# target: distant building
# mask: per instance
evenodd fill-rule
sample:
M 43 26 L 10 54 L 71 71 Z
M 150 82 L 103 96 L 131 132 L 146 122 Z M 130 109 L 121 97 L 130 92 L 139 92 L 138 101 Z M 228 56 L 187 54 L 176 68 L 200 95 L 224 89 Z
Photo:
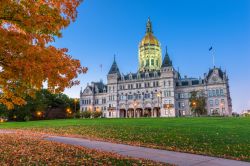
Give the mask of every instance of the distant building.
M 190 92 L 195 91 L 206 96 L 208 115 L 214 114 L 221 115 L 231 116 L 232 112 L 232 103 L 230 95 L 227 73 L 216 67 L 209 69 L 208 73 L 204 74 L 202 78 L 192 78 L 186 77 L 182 78 L 179 72 L 174 67 L 166 49 L 164 58 L 162 61 L 161 48 L 160 43 L 153 34 L 151 21 L 149 19 L 146 26 L 146 34 L 139 44 L 138 53 L 139 64 L 137 73 L 130 73 L 125 75 L 120 73 L 116 60 L 114 59 L 113 63 L 107 76 L 107 84 L 104 84 L 102 81 L 89 83 L 86 88 L 80 92 L 80 106 L 81 111 L 102 111 L 104 117 L 112 118 L 117 117 L 142 117 L 146 116 L 153 117 L 166 117 L 187 116 L 192 115 L 189 105 Z

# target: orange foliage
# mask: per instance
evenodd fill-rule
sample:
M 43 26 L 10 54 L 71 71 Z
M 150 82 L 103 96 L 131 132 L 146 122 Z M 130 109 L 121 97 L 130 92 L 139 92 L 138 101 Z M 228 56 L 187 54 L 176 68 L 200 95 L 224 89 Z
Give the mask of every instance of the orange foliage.
M 88 69 L 81 66 L 80 61 L 72 58 L 71 56 L 67 54 L 67 48 L 59 49 L 49 44 L 53 42 L 55 37 L 62 37 L 61 30 L 67 27 L 70 23 L 76 19 L 77 13 L 76 9 L 80 4 L 82 0 L 28 0 L 1 0 L 0 3 L 0 91 L 0 103 L 6 105 L 10 110 L 14 104 L 20 105 L 25 104 L 24 96 L 34 96 L 36 90 L 40 90 L 45 82 L 48 84 L 48 89 L 52 92 L 62 92 L 67 87 L 79 84 L 79 80 L 76 80 L 78 74 L 85 73 Z

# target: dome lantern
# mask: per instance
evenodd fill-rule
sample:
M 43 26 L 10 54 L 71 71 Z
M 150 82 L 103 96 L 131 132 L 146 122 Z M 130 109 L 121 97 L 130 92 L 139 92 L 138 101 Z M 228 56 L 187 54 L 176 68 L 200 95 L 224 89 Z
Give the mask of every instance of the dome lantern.
M 139 49 L 138 53 L 139 53 L 138 57 L 139 61 L 139 71 L 145 71 L 160 70 L 161 66 L 162 60 L 161 52 L 160 43 L 157 39 L 153 34 L 152 25 L 150 18 L 149 17 L 146 26 L 146 33 L 144 37 L 141 41 L 139 45 Z

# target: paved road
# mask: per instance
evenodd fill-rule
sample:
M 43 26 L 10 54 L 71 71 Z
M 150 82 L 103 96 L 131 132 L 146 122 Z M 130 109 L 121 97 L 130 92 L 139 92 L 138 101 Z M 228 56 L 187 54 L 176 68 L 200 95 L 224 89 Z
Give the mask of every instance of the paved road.
M 7 134 L 14 133 L 14 131 L 8 130 L 1 130 L 0 128 L 0 134 Z
M 250 162 L 245 162 L 239 161 L 220 158 L 198 155 L 185 153 L 154 149 L 134 146 L 119 144 L 112 143 L 99 141 L 94 141 L 86 139 L 77 138 L 63 137 L 55 136 L 51 136 L 44 139 L 48 140 L 63 143 L 72 145 L 83 146 L 88 148 L 101 150 L 104 151 L 116 153 L 125 156 L 129 156 L 131 157 L 147 159 L 159 162 L 174 164 L 181 166 L 250 166 Z

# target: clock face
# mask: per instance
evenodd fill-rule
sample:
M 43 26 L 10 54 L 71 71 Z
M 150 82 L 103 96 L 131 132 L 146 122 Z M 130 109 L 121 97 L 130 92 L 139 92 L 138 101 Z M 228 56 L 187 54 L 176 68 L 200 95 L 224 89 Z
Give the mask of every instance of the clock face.
M 216 76 L 214 76 L 213 75 L 212 80 L 216 82 L 218 80 Z

